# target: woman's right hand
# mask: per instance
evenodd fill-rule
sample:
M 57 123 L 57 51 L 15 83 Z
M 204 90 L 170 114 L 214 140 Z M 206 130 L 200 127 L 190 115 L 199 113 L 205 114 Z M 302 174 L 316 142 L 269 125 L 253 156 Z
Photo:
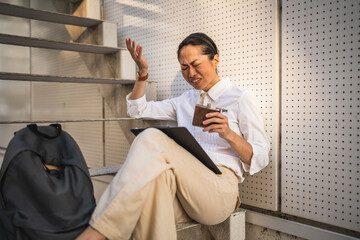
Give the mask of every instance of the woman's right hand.
M 142 54 L 142 46 L 138 45 L 135 44 L 135 41 L 132 41 L 131 38 L 127 38 L 126 41 L 127 48 L 129 51 L 133 59 L 137 65 L 139 69 L 139 73 L 141 76 L 145 76 L 148 72 L 148 64 L 145 58 Z

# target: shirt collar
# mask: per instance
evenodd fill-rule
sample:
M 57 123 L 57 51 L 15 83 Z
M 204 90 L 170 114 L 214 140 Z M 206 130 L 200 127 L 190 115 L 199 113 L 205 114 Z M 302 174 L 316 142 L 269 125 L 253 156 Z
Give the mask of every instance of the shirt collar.
M 205 93 L 207 93 L 210 98 L 214 101 L 215 101 L 232 85 L 230 80 L 231 79 L 227 77 L 222 79 L 213 86 L 206 92 L 202 90 L 200 90 L 200 94 Z

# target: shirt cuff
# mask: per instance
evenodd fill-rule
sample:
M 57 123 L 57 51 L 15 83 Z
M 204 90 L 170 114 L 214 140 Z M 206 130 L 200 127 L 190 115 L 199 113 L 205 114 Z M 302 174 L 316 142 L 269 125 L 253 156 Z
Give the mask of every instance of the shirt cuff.
M 242 166 L 245 172 L 249 172 L 251 176 L 252 175 L 260 171 L 268 165 L 269 161 L 269 157 L 268 152 L 264 153 L 263 149 L 260 147 L 252 144 L 253 154 L 251 161 L 251 165 L 249 165 L 241 161 Z
M 145 95 L 137 99 L 132 100 L 130 99 L 129 98 L 131 94 L 130 92 L 127 96 L 126 94 L 127 112 L 127 114 L 131 117 L 137 118 L 141 116 L 142 112 L 145 110 L 146 106 L 146 97 Z

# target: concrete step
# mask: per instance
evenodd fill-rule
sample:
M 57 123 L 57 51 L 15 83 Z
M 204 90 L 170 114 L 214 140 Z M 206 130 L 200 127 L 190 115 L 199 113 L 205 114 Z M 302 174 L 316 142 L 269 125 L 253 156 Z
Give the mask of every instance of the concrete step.
M 136 119 L 130 118 L 100 118 L 98 119 L 52 119 L 32 120 L 0 120 L 0 124 L 42 124 L 59 123 L 63 124 L 70 123 L 85 123 L 104 122 L 132 122 L 136 121 Z M 1 146 L 0 149 L 1 151 Z
M 90 168 L 89 171 L 90 176 L 93 177 L 105 175 L 114 175 L 118 172 L 122 165 L 117 165 L 115 166 L 111 166 L 96 168 Z
M 15 73 L 9 72 L 8 72 L 0 72 L 0 80 L 6 80 L 25 81 L 48 82 L 56 82 L 79 83 L 88 83 L 111 84 L 131 84 L 135 83 L 135 79 L 108 78 L 85 77 L 69 76 L 42 75 L 38 74 Z
M 127 51 L 127 48 L 110 47 L 90 44 L 71 42 L 56 41 L 44 39 L 28 37 L 12 35 L 8 34 L 0 34 L 0 43 L 4 44 L 31 47 L 51 49 L 62 50 L 81 52 L 89 53 L 102 54 L 107 54 L 116 53 L 122 50 Z
M 60 13 L 48 11 L 41 10 L 20 6 L 4 3 L 0 3 L 0 14 L 6 15 L 37 20 L 51 22 L 56 23 L 73 25 L 87 27 L 95 26 L 100 24 L 104 21 L 97 19 L 87 18 Z
M 101 196 L 107 187 L 114 177 L 114 175 L 110 174 L 106 175 L 98 176 L 91 177 L 93 184 L 94 190 L 94 194 L 96 201 L 97 202 L 98 202 Z

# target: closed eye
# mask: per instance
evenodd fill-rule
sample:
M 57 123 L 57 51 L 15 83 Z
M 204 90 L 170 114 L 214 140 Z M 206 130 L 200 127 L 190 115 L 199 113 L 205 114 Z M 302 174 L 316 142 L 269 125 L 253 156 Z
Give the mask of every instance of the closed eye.
M 188 68 L 188 66 L 186 65 L 182 65 L 181 68 L 181 70 L 187 70 Z

